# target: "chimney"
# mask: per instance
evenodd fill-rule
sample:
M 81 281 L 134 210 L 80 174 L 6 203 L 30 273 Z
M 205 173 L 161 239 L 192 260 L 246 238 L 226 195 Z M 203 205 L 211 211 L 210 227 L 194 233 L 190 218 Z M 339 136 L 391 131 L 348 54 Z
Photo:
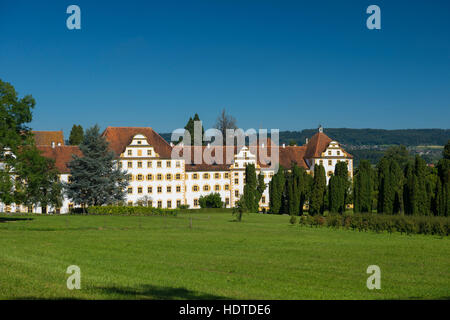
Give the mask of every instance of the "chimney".
M 306 140 L 306 144 L 308 144 L 309 139 L 307 137 Z
M 285 148 L 285 143 L 284 144 L 283 142 L 282 147 Z
M 54 148 L 55 148 L 55 143 L 53 140 L 51 143 L 51 147 Z
M 318 131 L 321 133 L 323 133 L 323 129 L 322 125 L 319 125 Z
M 170 142 L 170 146 L 173 147 L 174 146 L 173 142 Z

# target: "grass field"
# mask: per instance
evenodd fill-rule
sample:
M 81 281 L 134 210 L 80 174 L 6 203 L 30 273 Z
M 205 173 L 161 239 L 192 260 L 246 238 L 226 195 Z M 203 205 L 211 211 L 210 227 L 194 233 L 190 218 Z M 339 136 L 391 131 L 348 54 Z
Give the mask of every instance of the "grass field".
M 0 216 L 0 299 L 64 299 L 68 298 L 81 299 L 418 299 L 450 299 L 450 239 L 435 236 L 367 233 L 353 231 L 303 227 L 289 224 L 287 216 L 255 214 L 245 215 L 242 223 L 234 222 L 230 213 L 182 214 L 176 217 L 146 216 L 29 216 L 30 220 L 17 220 Z M 378 265 L 381 269 L 381 290 L 369 290 L 366 286 L 366 270 L 369 265 Z M 68 290 L 66 269 L 70 264 L 81 267 L 81 290 Z

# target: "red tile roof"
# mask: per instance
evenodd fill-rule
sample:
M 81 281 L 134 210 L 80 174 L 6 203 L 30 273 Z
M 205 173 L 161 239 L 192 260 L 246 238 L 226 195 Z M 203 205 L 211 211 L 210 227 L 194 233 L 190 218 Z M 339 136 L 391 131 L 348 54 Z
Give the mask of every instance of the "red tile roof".
M 109 143 L 109 148 L 115 152 L 117 156 L 124 152 L 125 148 L 131 143 L 132 139 L 135 135 L 140 134 L 144 135 L 147 139 L 148 143 L 153 147 L 156 153 L 158 153 L 161 158 L 170 158 L 172 149 L 170 145 L 158 134 L 150 127 L 107 127 L 102 134 L 106 139 Z
M 63 132 L 61 131 L 31 131 L 34 136 L 36 146 L 51 146 L 53 141 L 57 147 L 58 143 L 59 144 L 63 146 L 64 144 L 64 139 Z
M 67 164 L 72 160 L 72 155 L 82 156 L 82 153 L 78 146 L 56 146 L 53 148 L 50 146 L 36 146 L 42 152 L 42 156 L 55 160 L 55 165 L 57 169 L 60 173 L 68 173 L 71 171 L 67 168 Z
M 313 135 L 306 145 L 306 149 L 305 156 L 306 159 L 321 157 L 322 152 L 324 152 L 332 140 L 327 135 L 322 132 L 317 132 L 317 133 Z

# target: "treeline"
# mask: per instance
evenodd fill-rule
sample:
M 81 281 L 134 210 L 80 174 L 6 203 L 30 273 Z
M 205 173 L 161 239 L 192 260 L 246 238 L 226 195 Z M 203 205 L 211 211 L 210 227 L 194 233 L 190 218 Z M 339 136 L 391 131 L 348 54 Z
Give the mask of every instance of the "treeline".
M 360 129 L 338 128 L 326 128 L 327 135 L 345 145 L 403 145 L 407 146 L 428 145 L 445 145 L 450 138 L 450 129 L 405 129 L 395 130 L 373 129 Z M 312 137 L 317 131 L 317 129 L 305 129 L 301 131 L 280 131 L 279 135 L 280 143 L 289 143 L 294 140 L 298 145 L 304 145 L 306 138 Z
M 308 175 L 304 169 L 293 165 L 288 171 L 281 166 L 269 184 L 269 212 L 276 214 L 288 214 L 294 217 L 302 214 L 304 209 L 308 208 L 308 215 L 322 215 L 327 211 L 334 213 L 344 213 L 349 204 L 354 203 L 354 212 L 361 213 L 370 213 L 374 211 L 385 214 L 392 214 L 449 216 L 450 209 L 450 140 L 443 150 L 443 157 L 436 167 L 429 167 L 418 154 L 412 162 L 403 147 L 395 147 L 387 150 L 374 169 L 368 160 L 362 160 L 355 172 L 353 181 L 349 176 L 346 162 L 338 162 L 327 186 L 324 167 L 320 165 L 314 165 L 314 176 Z
M 338 128 L 326 128 L 327 135 L 344 145 L 351 145 L 355 146 L 368 145 L 403 145 L 407 146 L 430 145 L 445 145 L 450 138 L 450 129 L 403 129 L 395 130 L 373 129 L 360 129 Z M 279 134 L 280 143 L 301 145 L 305 144 L 306 138 L 311 138 L 317 131 L 317 129 L 306 129 L 299 131 L 280 131 Z M 162 133 L 161 136 L 170 143 L 171 133 Z

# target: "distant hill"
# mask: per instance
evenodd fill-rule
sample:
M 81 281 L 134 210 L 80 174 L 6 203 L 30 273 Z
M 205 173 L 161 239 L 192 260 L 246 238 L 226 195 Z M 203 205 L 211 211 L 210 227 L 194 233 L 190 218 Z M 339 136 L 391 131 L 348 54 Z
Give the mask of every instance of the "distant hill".
M 359 129 L 337 128 L 324 128 L 324 132 L 331 138 L 344 145 L 351 146 L 370 146 L 393 145 L 417 146 L 422 145 L 445 145 L 450 138 L 450 129 L 405 129 L 395 130 L 373 129 Z M 317 129 L 305 129 L 301 131 L 279 131 L 280 144 L 284 143 L 287 144 L 293 139 L 299 145 L 304 145 L 306 138 L 309 138 L 317 132 Z M 171 134 L 169 133 L 160 134 L 165 140 L 169 141 Z

